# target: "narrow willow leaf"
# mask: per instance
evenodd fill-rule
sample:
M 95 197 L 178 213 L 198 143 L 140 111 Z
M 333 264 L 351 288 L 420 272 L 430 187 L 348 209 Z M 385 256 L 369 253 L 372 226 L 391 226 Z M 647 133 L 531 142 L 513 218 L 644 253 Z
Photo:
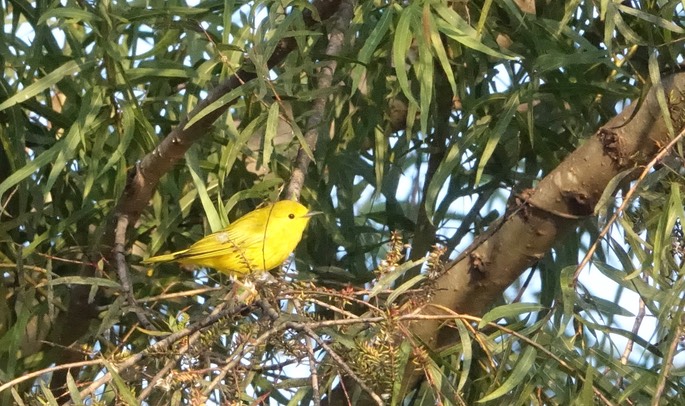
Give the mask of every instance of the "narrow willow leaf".
M 433 217 L 435 212 L 435 208 L 438 196 L 448 178 L 456 167 L 461 163 L 460 159 L 461 151 L 459 145 L 455 143 L 456 144 L 451 145 L 446 155 L 438 166 L 438 168 L 431 178 L 426 192 L 425 207 L 428 220 L 433 224 Z
M 580 297 L 582 298 L 575 303 L 587 311 L 595 311 L 609 315 L 616 316 L 631 317 L 635 317 L 635 314 L 620 306 L 619 304 L 609 300 L 604 299 L 600 297 L 592 296 L 594 297 Z
M 130 405 L 134 405 L 138 404 L 135 394 L 131 390 L 126 383 L 118 373 L 115 366 L 109 362 L 106 362 L 107 369 L 112 377 L 112 381 L 113 385 L 117 392 L 119 398 L 126 404 Z
M 594 215 L 597 216 L 602 212 L 607 209 L 609 201 L 613 201 L 614 199 L 616 189 L 621 181 L 635 170 L 632 168 L 623 171 L 619 173 L 610 180 L 604 190 L 594 209 Z
M 178 44 L 182 30 L 167 27 L 163 32 L 162 37 L 156 40 L 153 47 L 148 51 L 136 55 L 130 56 L 131 60 L 146 60 L 153 56 L 166 53 L 169 47 Z M 203 71 L 197 68 L 196 73 L 202 72 Z M 208 62 L 213 65 L 217 62 Z
M 494 391 L 479 400 L 478 403 L 482 403 L 499 398 L 507 394 L 527 378 L 531 377 L 531 371 L 533 367 L 537 353 L 534 347 L 528 346 L 520 355 L 514 368 L 505 381 Z
M 89 23 L 101 21 L 101 18 L 94 14 L 82 9 L 60 6 L 46 11 L 40 15 L 37 25 L 43 25 L 48 19 L 52 18 L 69 20 L 69 23 L 85 22 Z
M 372 298 L 379 294 L 382 291 L 391 288 L 394 282 L 400 277 L 408 270 L 414 267 L 423 263 L 427 259 L 423 258 L 415 261 L 408 261 L 396 267 L 396 269 L 381 276 L 378 280 L 377 284 L 373 288 L 369 294 L 369 298 Z
M 46 404 L 52 406 L 59 406 L 59 404 L 53 394 L 51 390 L 46 386 L 45 382 L 41 381 L 40 383 L 40 387 L 41 391 L 45 397 L 46 403 L 41 402 L 42 404 Z
M 418 53 L 419 57 L 418 62 L 415 66 L 416 75 L 419 82 L 420 96 L 419 94 L 420 116 L 420 126 L 422 134 L 427 134 L 429 130 L 428 125 L 428 121 L 430 114 L 431 102 L 433 98 L 433 87 L 435 74 L 433 53 L 431 51 L 430 36 L 426 36 L 425 30 L 417 30 L 416 36 L 418 44 Z M 422 27 L 425 27 L 431 19 L 430 9 L 427 3 L 424 6 L 422 16 Z
M 204 176 L 202 174 L 196 148 L 190 148 L 186 154 L 186 163 L 192 177 L 196 189 L 212 232 L 216 232 L 222 229 L 222 222 L 205 185 Z
M 350 75 L 352 79 L 352 83 L 351 88 L 353 93 L 359 91 L 359 85 L 363 76 L 366 72 L 366 66 L 371 60 L 373 54 L 376 50 L 387 34 L 391 25 L 394 14 L 394 8 L 387 8 L 363 45 L 358 54 L 360 64 L 357 64 L 353 67 Z
M 374 130 L 374 136 L 375 140 L 374 145 L 374 162 L 375 184 L 376 193 L 381 193 L 383 181 L 385 177 L 385 172 L 387 159 L 388 143 L 385 133 L 380 128 L 376 127 Z
M 25 406 L 25 404 L 22 399 L 18 392 L 17 393 L 16 387 L 12 386 L 10 390 L 16 406 Z
M 197 74 L 194 69 L 189 68 L 187 69 L 161 68 L 152 68 L 147 67 L 143 68 L 134 68 L 125 71 L 127 77 L 132 83 L 143 79 L 146 81 L 150 78 L 171 78 L 190 79 L 195 78 Z
M 491 56 L 509 60 L 518 58 L 516 56 L 506 55 L 483 44 L 477 31 L 473 28 L 454 10 L 444 5 L 433 4 L 432 6 L 435 10 L 440 19 L 436 19 L 436 24 L 440 32 L 467 47 Z
M 623 19 L 620 13 L 614 11 L 613 16 L 613 22 L 616 28 L 626 39 L 629 43 L 633 43 L 639 45 L 647 46 L 649 43 L 645 40 L 628 25 Z M 610 52 L 612 51 L 608 50 Z
M 534 312 L 538 312 L 547 309 L 545 306 L 534 303 L 513 303 L 496 307 L 485 314 L 479 323 L 478 329 L 483 329 L 488 323 L 497 321 L 502 318 L 506 318 L 517 317 L 523 314 Z
M 563 305 L 563 313 L 558 332 L 559 337 L 564 334 L 565 328 L 573 319 L 573 312 L 577 296 L 572 284 L 572 279 L 576 270 L 576 266 L 569 266 L 561 269 L 559 281 L 561 289 Z
M 75 405 L 80 405 L 84 404 L 82 399 L 77 385 L 70 371 L 67 371 L 66 381 L 69 394 L 71 399 Z
M 298 140 L 300 147 L 313 162 L 315 159 L 313 152 L 309 146 L 301 130 L 297 124 L 293 122 L 291 125 L 294 134 Z
M 122 286 L 117 281 L 109 279 L 93 277 L 73 276 L 67 276 L 61 277 L 53 278 L 50 283 L 51 286 L 64 285 L 92 285 L 102 287 L 106 287 L 118 289 Z
M 408 362 L 410 362 L 410 358 L 413 351 L 412 345 L 409 340 L 402 340 L 399 346 L 398 366 L 397 371 L 404 371 Z M 394 406 L 402 404 L 402 399 L 401 394 L 405 392 L 402 387 L 402 383 L 403 379 L 394 379 L 393 382 L 391 402 L 390 405 Z
M 136 130 L 136 123 L 135 106 L 130 103 L 122 103 L 120 107 L 121 109 L 121 131 L 119 141 L 115 150 L 108 159 L 106 163 L 100 169 L 94 180 L 101 178 L 108 170 L 125 159 L 126 153 L 132 140 L 133 140 Z M 114 193 L 113 196 L 119 196 L 119 193 Z
M 663 355 L 659 349 L 644 338 L 630 331 L 593 322 L 576 315 L 575 319 L 588 329 L 599 331 L 608 334 L 618 335 L 626 338 L 630 340 L 654 354 L 660 357 Z
M 668 299 L 668 293 L 657 289 L 644 282 L 643 280 L 639 278 L 627 279 L 627 274 L 623 271 L 617 269 L 605 263 L 599 262 L 594 262 L 594 264 L 598 270 L 618 284 L 623 287 L 631 290 L 639 294 L 644 299 L 647 301 L 662 302 Z
M 661 78 L 660 69 L 656 51 L 652 51 L 649 56 L 648 65 L 650 79 L 656 94 L 657 101 L 660 108 L 664 123 L 670 136 L 673 137 L 675 134 L 673 123 L 663 85 Z
M 653 265 L 652 269 L 653 275 L 660 275 L 664 258 L 664 254 L 670 250 L 671 243 L 670 243 L 672 231 L 678 218 L 678 215 L 682 213 L 682 202 L 680 198 L 679 186 L 672 187 L 669 198 L 668 209 L 661 212 L 654 235 L 653 250 Z
M 233 194 L 224 204 L 224 211 L 228 214 L 238 202 L 248 199 L 263 199 L 271 191 L 279 188 L 283 184 L 283 180 L 279 178 L 266 178 L 261 182 L 256 184 L 249 189 L 243 190 Z
M 399 85 L 410 104 L 418 105 L 412 93 L 407 74 L 406 62 L 408 51 L 412 44 L 413 38 L 411 28 L 418 19 L 417 7 L 413 4 L 401 11 L 399 20 L 395 29 L 395 33 L 393 41 L 393 61 Z
M 37 95 L 68 76 L 90 67 L 95 63 L 91 61 L 87 62 L 71 60 L 72 61 L 67 62 L 45 76 L 39 79 L 30 85 L 26 87 L 0 104 L 0 111 L 4 110 L 19 103 L 23 102 Z
M 4 181 L 0 182 L 0 199 L 3 195 L 3 194 L 23 180 L 27 178 L 44 166 L 54 161 L 55 157 L 59 154 L 62 149 L 63 141 L 60 141 L 48 150 L 40 154 L 35 158 L 27 163 L 26 165 L 10 175 Z
M 459 335 L 461 346 L 461 365 L 458 385 L 457 386 L 457 393 L 463 390 L 470 375 L 470 370 L 473 360 L 472 338 L 461 320 L 455 320 L 454 323 Z
M 261 166 L 265 168 L 269 167 L 271 157 L 274 148 L 273 141 L 277 134 L 279 121 L 279 104 L 274 101 L 269 108 L 262 146 L 262 153 Z
M 435 55 L 440 63 L 441 68 L 444 72 L 447 79 L 450 84 L 451 91 L 453 95 L 457 95 L 457 88 L 453 70 L 443 42 L 438 31 L 432 14 L 428 13 L 425 19 L 424 23 L 427 29 L 429 42 Z
M 517 108 L 520 103 L 518 92 L 514 92 L 507 100 L 504 106 L 503 110 L 497 123 L 491 131 L 482 153 L 480 157 L 474 183 L 476 185 L 480 184 L 480 179 L 483 173 L 485 167 L 494 152 L 499 140 L 513 118 Z
M 116 324 L 121 322 L 122 313 L 122 307 L 125 301 L 124 295 L 120 295 L 110 304 L 109 304 L 101 317 L 101 322 L 98 324 L 97 335 L 103 334 Z M 93 284 L 89 298 L 89 302 L 93 301 L 95 295 L 100 290 Z
M 236 99 L 244 94 L 245 90 L 245 85 L 242 85 L 224 95 L 219 98 L 202 109 L 194 115 L 192 117 L 184 127 L 183 129 L 186 130 L 193 126 L 196 123 L 201 120 L 209 114 L 229 103 Z
M 613 6 L 613 3 L 609 0 L 600 0 L 600 18 L 602 21 L 606 20 L 606 16 L 608 8 L 609 7 Z
M 44 193 L 48 193 L 52 188 L 57 180 L 64 175 L 63 171 L 79 151 L 79 147 L 85 149 L 88 144 L 86 140 L 92 134 L 102 137 L 102 135 L 97 134 L 98 130 L 104 123 L 109 121 L 109 118 L 105 116 L 99 117 L 100 111 L 103 104 L 103 92 L 99 91 L 93 91 L 88 93 L 84 99 L 80 109 L 77 121 L 72 125 L 67 134 L 61 141 L 62 147 L 53 164 L 46 182 L 42 185 Z M 74 168 L 78 170 L 82 170 L 87 168 Z
M 426 274 L 420 274 L 415 276 L 409 280 L 403 283 L 397 288 L 393 289 L 392 293 L 388 297 L 386 304 L 388 305 L 392 303 L 405 292 L 415 286 L 426 278 Z
M 671 20 L 668 20 L 652 14 L 647 13 L 641 10 L 621 4 L 619 4 L 618 7 L 620 11 L 625 13 L 631 15 L 670 31 L 680 34 L 685 34 L 685 29 L 675 23 Z

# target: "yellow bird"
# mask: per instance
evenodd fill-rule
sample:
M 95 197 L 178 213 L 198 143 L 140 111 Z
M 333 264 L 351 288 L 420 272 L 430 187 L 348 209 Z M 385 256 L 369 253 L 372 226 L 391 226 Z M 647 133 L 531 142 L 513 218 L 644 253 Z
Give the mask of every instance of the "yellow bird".
M 270 270 L 282 264 L 297 246 L 311 217 L 319 212 L 311 212 L 300 203 L 289 200 L 283 200 L 255 210 L 246 214 L 221 231 L 206 236 L 193 244 L 189 248 L 172 253 L 149 258 L 143 263 L 152 263 L 176 261 L 182 264 L 204 267 L 210 267 L 232 276 L 243 276 Z

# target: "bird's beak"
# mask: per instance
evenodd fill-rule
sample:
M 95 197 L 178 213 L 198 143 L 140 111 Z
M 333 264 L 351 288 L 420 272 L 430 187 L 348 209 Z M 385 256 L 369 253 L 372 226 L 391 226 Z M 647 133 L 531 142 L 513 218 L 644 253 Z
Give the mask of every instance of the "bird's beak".
M 323 212 L 321 211 L 310 211 L 303 217 L 311 217 L 317 215 L 323 214 Z

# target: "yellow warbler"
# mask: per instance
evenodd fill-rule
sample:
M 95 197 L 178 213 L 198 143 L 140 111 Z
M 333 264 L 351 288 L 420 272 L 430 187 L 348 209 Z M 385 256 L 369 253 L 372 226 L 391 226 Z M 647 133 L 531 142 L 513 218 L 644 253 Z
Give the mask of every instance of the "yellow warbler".
M 144 263 L 175 261 L 183 264 L 214 268 L 229 275 L 239 276 L 271 270 L 284 262 L 300 241 L 303 233 L 312 215 L 319 213 L 310 211 L 300 203 L 289 200 L 283 200 L 247 213 L 223 230 L 206 236 L 186 249 L 172 253 L 148 258 Z

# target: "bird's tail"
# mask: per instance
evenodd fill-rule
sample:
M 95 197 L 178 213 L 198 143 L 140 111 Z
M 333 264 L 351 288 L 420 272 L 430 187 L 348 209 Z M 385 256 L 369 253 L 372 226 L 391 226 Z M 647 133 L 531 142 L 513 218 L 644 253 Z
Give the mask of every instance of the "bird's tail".
M 178 251 L 173 253 L 156 256 L 148 258 L 142 261 L 142 263 L 147 264 L 163 262 L 167 262 L 176 260 L 177 258 L 187 251 L 188 250 L 181 250 L 183 251 Z

